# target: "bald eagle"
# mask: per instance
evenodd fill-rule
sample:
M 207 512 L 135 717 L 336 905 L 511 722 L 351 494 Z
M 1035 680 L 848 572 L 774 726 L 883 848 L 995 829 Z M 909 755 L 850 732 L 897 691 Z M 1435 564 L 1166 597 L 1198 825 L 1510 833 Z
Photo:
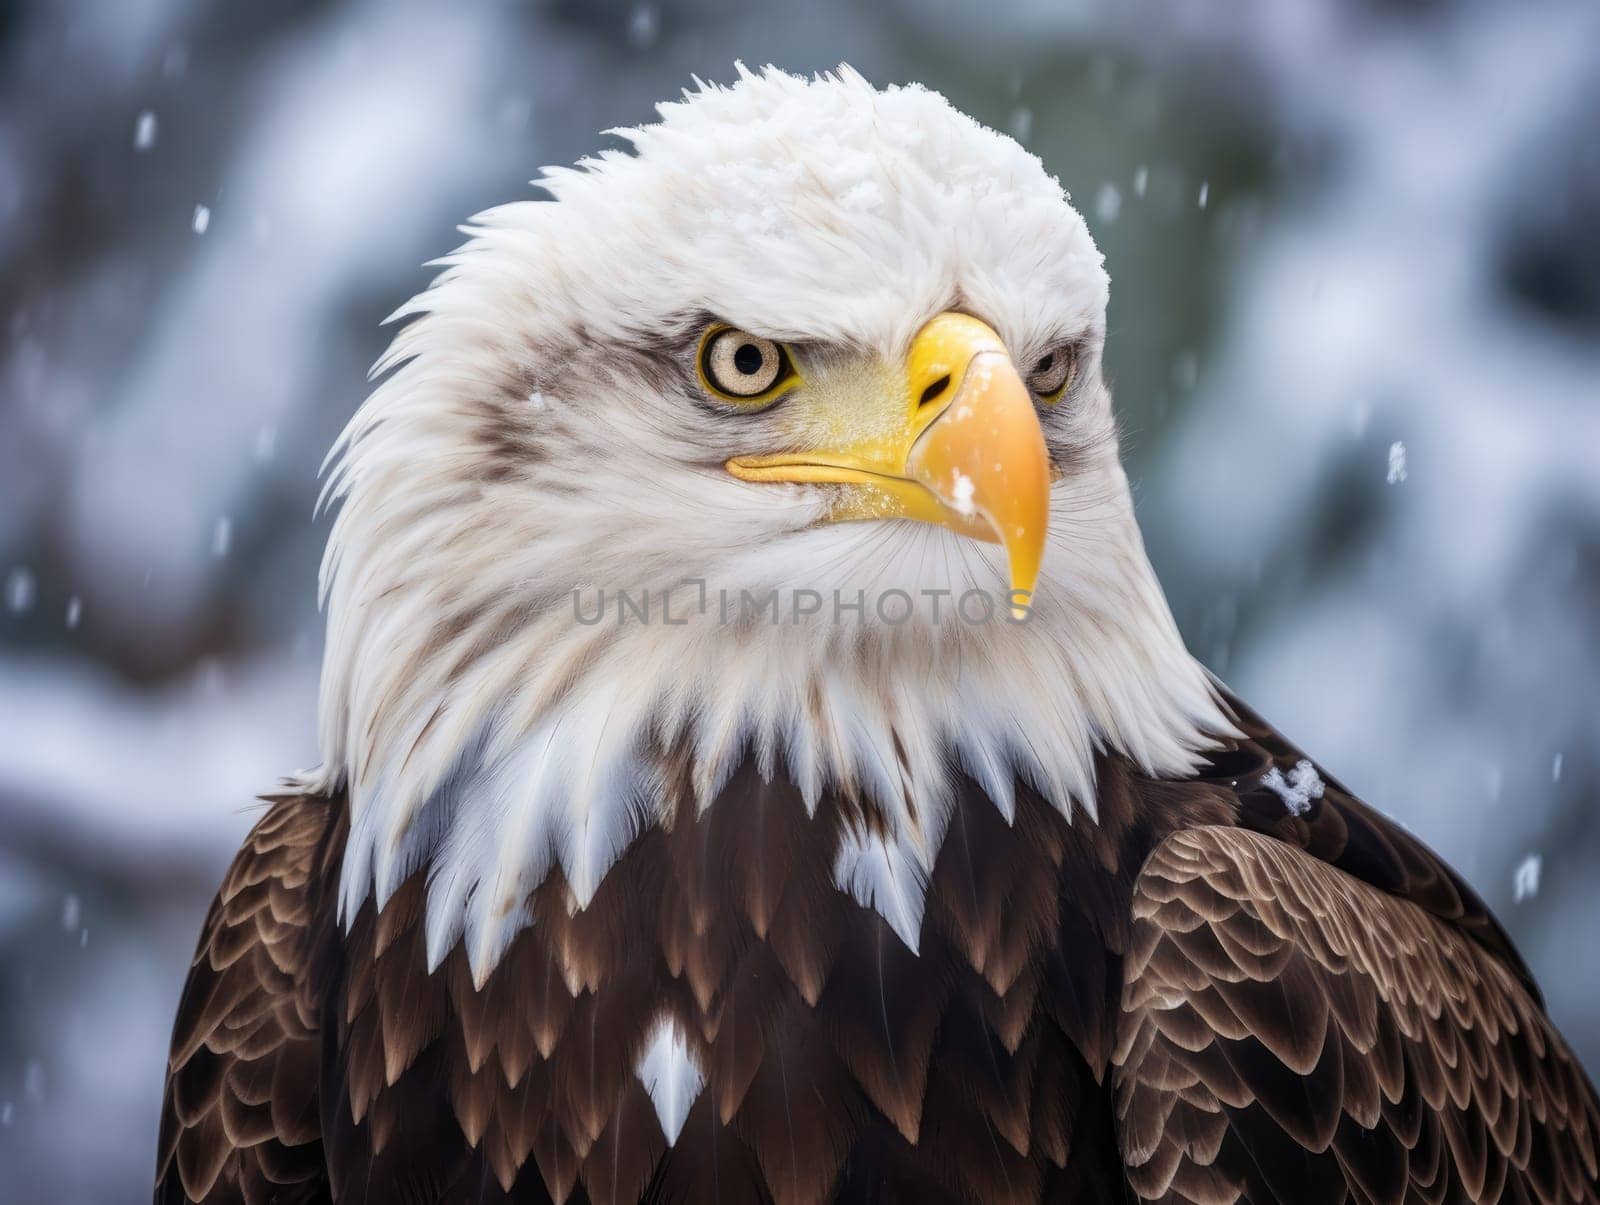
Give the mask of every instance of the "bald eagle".
M 318 767 L 269 800 L 211 906 L 176 1017 L 158 1146 L 157 1202 L 517 1202 L 1594 1201 L 1600 1198 L 1597 1099 L 1507 936 L 1473 891 L 1420 842 L 1366 806 L 1211 678 L 1183 647 L 1137 530 L 1101 367 L 1108 282 L 1086 225 L 1036 159 L 919 86 L 877 90 L 850 70 L 808 80 L 770 70 L 688 92 L 615 150 L 542 178 L 551 199 L 488 210 L 404 317 L 370 396 L 337 444 L 326 493 L 337 506 L 321 583 L 327 617 Z

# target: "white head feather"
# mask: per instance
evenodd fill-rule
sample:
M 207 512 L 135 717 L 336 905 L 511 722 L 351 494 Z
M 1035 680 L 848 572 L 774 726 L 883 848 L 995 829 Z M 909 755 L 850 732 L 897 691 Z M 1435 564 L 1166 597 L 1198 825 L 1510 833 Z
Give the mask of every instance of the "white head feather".
M 418 866 L 430 865 L 429 942 L 435 963 L 462 935 L 481 976 L 527 920 L 525 895 L 558 866 L 581 907 L 631 838 L 665 806 L 658 751 L 684 750 L 703 807 L 743 755 L 792 779 L 811 807 L 826 788 L 854 791 L 887 817 L 890 840 L 847 844 L 838 877 L 914 942 L 921 882 L 939 847 L 956 771 L 970 773 L 1008 815 L 1019 777 L 1064 809 L 1094 806 L 1093 754 L 1109 746 L 1153 774 L 1185 773 L 1226 722 L 1203 670 L 1186 654 L 1141 545 L 1099 369 L 1108 281 L 1085 224 L 1035 157 L 918 86 L 878 91 L 850 70 L 813 80 L 744 70 L 732 88 L 705 86 L 660 109 L 661 124 L 617 132 L 634 147 L 543 175 L 552 200 L 511 204 L 480 215 L 434 285 L 395 315 L 409 319 L 374 372 L 386 375 L 341 437 L 327 494 L 342 502 L 322 571 L 328 630 L 321 699 L 322 766 L 305 778 L 310 789 L 348 788 L 352 819 L 340 901 L 347 919 L 374 890 L 380 903 Z M 762 450 L 763 416 L 718 414 L 697 397 L 687 351 L 710 317 L 781 339 L 895 365 L 927 319 L 956 305 L 986 320 L 1022 364 L 1065 337 L 1078 340 L 1083 360 L 1072 403 L 1042 417 L 1050 450 L 1067 469 L 1052 491 L 1050 540 L 1030 622 L 953 623 L 951 601 L 969 587 L 1004 593 L 1000 550 L 910 521 L 818 524 L 827 503 L 816 488 L 740 482 L 720 467 L 728 456 Z M 720 612 L 717 593 L 826 599 L 821 614 L 772 623 Z M 651 593 L 651 621 L 583 623 L 603 592 Z M 910 622 L 887 623 L 870 601 L 895 588 L 920 600 Z M 833 593 L 869 599 L 865 614 L 834 614 Z M 668 588 L 680 623 L 662 623 L 658 600 Z M 701 587 L 711 595 L 706 613 L 688 613 Z M 926 604 L 948 589 L 940 622 Z

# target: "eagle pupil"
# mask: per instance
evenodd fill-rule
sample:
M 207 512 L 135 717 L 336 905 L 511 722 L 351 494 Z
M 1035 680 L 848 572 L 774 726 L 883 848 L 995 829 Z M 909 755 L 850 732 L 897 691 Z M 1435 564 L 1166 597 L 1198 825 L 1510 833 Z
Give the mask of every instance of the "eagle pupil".
M 1039 374 L 1048 373 L 1053 365 L 1054 359 L 1054 353 L 1052 352 L 1044 356 L 1038 363 L 1036 370 Z
M 755 345 L 751 343 L 745 343 L 735 351 L 733 361 L 735 368 L 743 375 L 753 375 L 760 371 L 764 361 L 761 350 Z

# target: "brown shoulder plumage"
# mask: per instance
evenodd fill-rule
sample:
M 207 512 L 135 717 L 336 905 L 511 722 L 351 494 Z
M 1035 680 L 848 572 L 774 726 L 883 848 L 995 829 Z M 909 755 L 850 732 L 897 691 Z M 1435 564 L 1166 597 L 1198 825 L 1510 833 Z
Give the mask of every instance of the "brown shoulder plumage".
M 1192 785 L 1224 786 L 1236 802 L 1238 824 L 1300 848 L 1315 858 L 1388 895 L 1404 898 L 1478 942 L 1525 985 L 1536 1000 L 1541 999 L 1530 972 L 1497 920 L 1474 891 L 1422 841 L 1364 803 L 1318 765 L 1314 767 L 1322 792 L 1290 808 L 1280 792 L 1267 785 L 1273 770 L 1289 782 L 1302 762 L 1309 762 L 1304 753 L 1231 694 L 1226 698 L 1245 736 L 1216 754 Z
M 331 935 L 343 820 L 342 804 L 322 798 L 275 798 L 238 853 L 208 914 L 178 1010 L 165 1085 L 157 1162 L 156 1203 L 203 1202 L 207 1205 L 294 1205 L 328 1200 L 318 1101 L 321 1005 L 314 956 Z
M 1133 900 L 1134 942 L 1127 959 L 1116 1065 L 1118 1139 L 1139 1199 L 1169 1202 L 1520 1201 L 1551 1203 L 1595 1200 L 1600 1116 L 1584 1073 L 1516 974 L 1471 937 L 1407 900 L 1383 893 L 1283 842 L 1241 829 L 1202 827 L 1177 833 L 1163 842 L 1139 875 Z

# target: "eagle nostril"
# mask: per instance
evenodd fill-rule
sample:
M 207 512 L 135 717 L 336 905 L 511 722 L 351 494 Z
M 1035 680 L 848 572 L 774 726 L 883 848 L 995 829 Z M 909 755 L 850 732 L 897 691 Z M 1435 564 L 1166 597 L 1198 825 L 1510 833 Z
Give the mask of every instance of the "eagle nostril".
M 919 406 L 925 406 L 936 400 L 949 387 L 951 378 L 947 373 L 931 383 L 923 392 L 919 401 Z

